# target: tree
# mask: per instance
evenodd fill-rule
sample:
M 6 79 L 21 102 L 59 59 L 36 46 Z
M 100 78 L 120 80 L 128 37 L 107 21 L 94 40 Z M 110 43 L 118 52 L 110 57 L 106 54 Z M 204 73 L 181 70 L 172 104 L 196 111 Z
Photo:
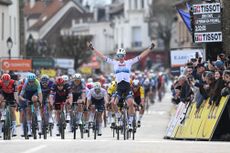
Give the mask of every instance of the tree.
M 223 21 L 222 19 L 223 23 L 223 49 L 227 55 L 230 55 L 230 8 L 229 10 L 230 6 L 230 1 L 228 0 L 223 0 Z
M 93 38 L 90 36 L 60 36 L 59 42 L 58 44 L 58 48 L 57 53 L 56 51 L 57 56 L 61 57 L 70 58 L 74 58 L 75 62 L 75 69 L 79 68 L 85 61 L 87 64 L 87 59 L 88 61 L 92 53 L 88 48 L 86 44 L 88 40 L 89 41 Z
M 173 5 L 179 0 L 154 0 L 150 6 L 150 24 L 154 24 L 156 26 L 152 27 L 151 26 L 152 32 L 155 31 L 157 32 L 157 37 L 163 40 L 165 48 L 165 50 L 169 50 L 170 48 L 171 31 L 173 22 L 175 21 L 176 14 L 176 10 L 174 6 Z M 157 29 L 152 29 L 155 28 Z

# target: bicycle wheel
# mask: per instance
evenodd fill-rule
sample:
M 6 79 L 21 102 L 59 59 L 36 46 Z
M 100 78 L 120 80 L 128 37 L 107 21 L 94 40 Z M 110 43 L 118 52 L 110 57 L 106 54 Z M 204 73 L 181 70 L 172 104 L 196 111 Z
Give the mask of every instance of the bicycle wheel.
M 125 141 L 127 138 L 127 130 L 128 132 L 127 127 L 127 117 L 125 113 L 123 111 L 123 124 L 122 128 L 124 139 Z
M 80 126 L 80 129 L 81 139 L 85 138 L 84 137 L 84 125 L 82 124 L 78 125 Z
M 136 128 L 137 130 L 136 121 L 136 117 L 135 116 L 133 120 L 133 124 L 132 137 L 133 141 L 135 138 Z
M 10 113 L 7 107 L 6 112 L 6 117 L 4 122 L 3 131 L 4 137 L 3 135 L 4 140 L 10 140 L 11 138 L 11 118 Z
M 36 139 L 37 139 L 37 120 L 36 115 L 33 111 L 32 116 L 32 130 L 33 138 Z
M 60 124 L 60 128 L 59 126 L 60 129 L 61 139 L 64 139 L 65 137 L 65 119 L 64 112 L 61 113 Z
M 94 133 L 94 138 L 96 141 L 97 133 L 97 128 L 96 119 L 95 119 L 93 127 Z
M 103 115 L 104 125 L 105 129 L 107 127 L 107 123 L 106 110 L 104 110 Z
M 77 116 L 73 115 L 71 120 L 72 124 L 73 134 L 73 139 L 76 139 L 76 129 L 77 131 L 76 126 L 77 126 L 76 123 L 76 117 Z

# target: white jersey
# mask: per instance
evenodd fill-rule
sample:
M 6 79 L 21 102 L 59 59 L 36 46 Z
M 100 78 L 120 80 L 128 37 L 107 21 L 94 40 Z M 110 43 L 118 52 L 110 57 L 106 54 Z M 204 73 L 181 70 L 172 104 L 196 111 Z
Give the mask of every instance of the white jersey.
M 118 83 L 122 81 L 126 81 L 126 82 L 130 83 L 131 68 L 133 64 L 134 64 L 140 60 L 140 57 L 138 56 L 132 59 L 127 60 L 122 63 L 119 61 L 117 61 L 107 57 L 106 59 L 106 63 L 107 62 L 113 65 L 114 67 L 114 71 L 116 79 L 117 84 Z
M 107 94 L 107 91 L 105 89 L 101 88 L 100 92 L 98 95 L 95 91 L 93 87 L 92 90 L 91 88 L 87 95 L 87 99 L 90 100 L 91 100 L 92 96 L 94 99 L 100 100 L 104 98 Z

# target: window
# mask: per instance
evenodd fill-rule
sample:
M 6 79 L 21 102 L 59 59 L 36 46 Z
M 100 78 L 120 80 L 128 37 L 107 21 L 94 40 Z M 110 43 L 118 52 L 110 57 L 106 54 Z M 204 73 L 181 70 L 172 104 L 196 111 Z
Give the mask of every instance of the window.
M 16 21 L 16 17 L 14 17 L 14 41 L 16 45 L 17 41 L 17 36 L 16 38 L 17 34 L 17 30 L 16 28 L 17 24 Z
M 141 7 L 143 10 L 144 6 L 144 0 L 141 0 Z
M 129 0 L 129 8 L 131 11 L 132 7 L 132 0 Z
M 11 20 L 11 16 L 9 16 L 9 33 L 12 38 L 12 33 L 11 26 L 12 28 Z
M 135 7 L 133 8 L 137 9 L 138 8 L 138 4 L 137 0 L 135 0 Z
M 132 27 L 132 47 L 141 47 L 142 46 L 141 35 L 141 27 Z
M 4 13 L 2 13 L 2 34 L 1 37 L 3 41 L 4 39 Z

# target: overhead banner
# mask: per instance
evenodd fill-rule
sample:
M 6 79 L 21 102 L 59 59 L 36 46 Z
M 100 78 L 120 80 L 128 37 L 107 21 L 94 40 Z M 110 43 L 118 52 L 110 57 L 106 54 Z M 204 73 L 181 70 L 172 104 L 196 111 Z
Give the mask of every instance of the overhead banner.
M 32 64 L 33 68 L 54 68 L 55 64 L 55 62 L 53 58 L 45 58 L 41 57 L 43 58 L 33 58 L 32 60 Z
M 184 66 L 191 58 L 195 58 L 195 55 L 197 51 L 199 55 L 199 57 L 204 57 L 204 50 L 202 49 L 198 49 L 186 48 L 184 49 L 175 49 L 170 51 L 171 65 L 172 68 Z
M 197 4 L 193 5 L 193 10 L 194 30 L 194 37 L 195 43 L 218 42 L 222 42 L 222 38 L 221 21 L 221 7 L 220 3 L 208 3 L 206 4 Z
M 56 58 L 55 61 L 55 66 L 59 68 L 72 69 L 74 68 L 74 61 L 75 63 L 74 59 L 68 59 L 60 58 Z
M 16 60 L 2 60 L 2 69 L 5 70 L 20 71 L 31 71 L 32 69 L 32 60 L 28 60 L 18 59 Z

